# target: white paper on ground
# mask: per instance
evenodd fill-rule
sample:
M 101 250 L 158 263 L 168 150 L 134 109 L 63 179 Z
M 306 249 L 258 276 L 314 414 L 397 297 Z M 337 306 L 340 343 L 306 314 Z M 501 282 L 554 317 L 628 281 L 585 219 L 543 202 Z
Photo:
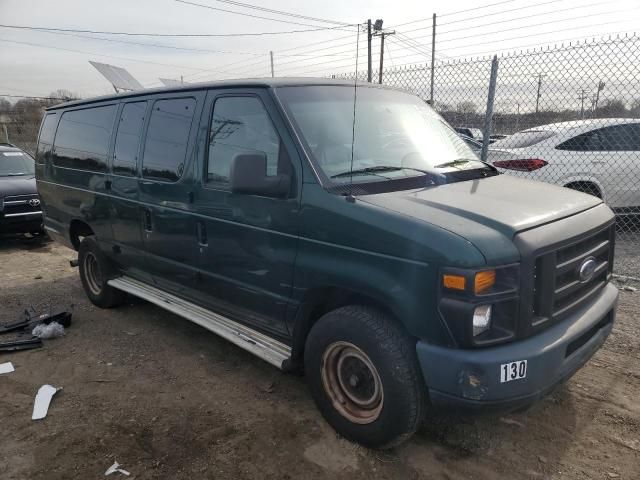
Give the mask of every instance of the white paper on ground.
M 0 364 L 0 374 L 10 373 L 15 371 L 15 370 L 11 362 L 8 362 Z
M 105 473 L 105 476 L 108 476 L 114 473 L 118 472 L 126 476 L 129 476 L 130 474 L 129 472 L 123 469 L 119 468 L 120 466 L 121 465 L 117 462 L 113 462 L 115 463 L 110 467 L 109 467 Z
M 32 416 L 32 420 L 36 420 L 41 419 L 46 417 L 48 411 L 49 405 L 54 394 L 63 388 L 56 388 L 50 385 L 43 385 L 39 389 L 35 399 L 34 408 Z

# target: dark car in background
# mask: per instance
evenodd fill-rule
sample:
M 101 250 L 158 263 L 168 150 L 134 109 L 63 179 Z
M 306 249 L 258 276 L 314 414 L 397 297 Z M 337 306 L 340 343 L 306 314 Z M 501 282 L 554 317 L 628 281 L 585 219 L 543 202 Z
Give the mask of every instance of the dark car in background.
M 10 144 L 0 144 L 0 234 L 16 234 L 27 233 L 37 235 L 43 233 L 42 213 L 36 187 L 34 163 L 34 159 L 26 153 Z

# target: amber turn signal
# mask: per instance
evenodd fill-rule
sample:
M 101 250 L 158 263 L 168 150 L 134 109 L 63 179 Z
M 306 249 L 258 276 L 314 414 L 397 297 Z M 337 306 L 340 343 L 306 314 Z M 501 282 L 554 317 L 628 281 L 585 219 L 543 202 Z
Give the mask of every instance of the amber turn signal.
M 494 286 L 496 281 L 496 270 L 488 270 L 486 271 L 482 271 L 477 273 L 475 277 L 474 286 L 474 290 L 475 294 L 480 294 L 484 293 Z
M 465 290 L 465 277 L 460 275 L 444 274 L 443 277 L 443 284 L 445 288 L 456 290 Z

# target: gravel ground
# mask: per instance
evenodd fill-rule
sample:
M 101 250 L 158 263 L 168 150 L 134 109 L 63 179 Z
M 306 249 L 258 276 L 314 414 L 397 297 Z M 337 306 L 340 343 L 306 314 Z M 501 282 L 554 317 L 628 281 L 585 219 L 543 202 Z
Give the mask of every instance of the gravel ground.
M 640 279 L 640 232 L 638 233 L 630 233 L 618 235 L 616 241 L 615 250 L 614 269 L 615 273 L 620 275 L 629 276 Z M 636 286 L 640 287 L 640 284 Z
M 622 292 L 616 325 L 607 343 L 576 376 L 532 409 L 524 413 L 482 417 L 433 416 L 427 419 L 424 426 L 409 442 L 390 452 L 370 451 L 339 438 L 323 421 L 309 396 L 302 377 L 286 375 L 197 326 L 139 300 L 115 310 L 98 310 L 85 299 L 76 271 L 68 266 L 75 253 L 56 244 L 5 242 L 0 245 L 0 322 L 14 321 L 28 305 L 44 310 L 50 305 L 74 305 L 73 323 L 63 338 L 47 341 L 42 349 L 0 355 L 0 362 L 12 361 L 17 371 L 0 376 L 0 417 L 3 429 L 0 444 L 0 478 L 4 480 L 102 478 L 106 469 L 116 460 L 137 479 L 401 479 L 630 479 L 640 479 L 640 337 L 639 333 L 640 292 Z M 45 382 L 64 389 L 54 397 L 46 419 L 36 422 L 30 420 L 35 392 Z

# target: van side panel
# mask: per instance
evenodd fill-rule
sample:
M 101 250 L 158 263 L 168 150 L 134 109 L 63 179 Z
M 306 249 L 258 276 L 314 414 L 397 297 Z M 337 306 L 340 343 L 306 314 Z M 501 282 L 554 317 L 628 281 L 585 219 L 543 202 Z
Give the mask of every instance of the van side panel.
M 387 308 L 417 338 L 427 338 L 432 342 L 447 344 L 451 341 L 448 331 L 437 311 L 437 298 L 439 271 L 440 265 L 480 266 L 486 264 L 483 255 L 463 238 L 427 223 L 418 224 L 411 219 L 357 200 L 353 203 L 346 201 L 344 196 L 328 194 L 319 184 L 304 184 L 301 214 L 301 237 L 296 260 L 293 301 L 301 305 L 313 290 L 329 287 L 351 292 L 366 297 Z
M 51 154 L 44 158 L 44 168 L 38 167 L 38 186 L 45 210 L 45 226 L 57 231 L 68 239 L 70 225 L 73 220 L 79 220 L 89 225 L 94 234 L 102 240 L 112 239 L 109 211 L 109 200 L 105 186 L 107 175 L 107 161 L 109 154 L 110 142 L 116 116 L 117 103 L 109 102 L 86 108 L 72 109 L 61 111 Z

